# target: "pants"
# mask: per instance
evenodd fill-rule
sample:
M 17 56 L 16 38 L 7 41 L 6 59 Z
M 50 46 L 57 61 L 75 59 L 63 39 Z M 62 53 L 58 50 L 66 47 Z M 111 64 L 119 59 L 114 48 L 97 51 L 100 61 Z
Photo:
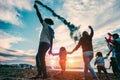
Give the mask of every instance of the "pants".
M 101 66 L 97 66 L 98 72 L 100 75 L 102 70 L 105 74 L 107 74 L 107 72 L 105 68 L 106 67 Z
M 107 79 L 110 80 L 107 72 L 104 66 L 97 66 L 98 72 L 101 76 L 101 71 L 103 71 Z
M 41 42 L 39 46 L 39 47 L 36 57 L 36 65 L 38 73 L 38 75 L 40 75 L 47 76 L 46 67 L 45 57 L 46 53 L 50 46 L 48 43 L 42 42 Z
M 116 58 L 118 65 L 119 71 L 120 69 L 120 52 L 116 52 Z
M 97 75 L 93 69 L 90 64 L 91 59 L 92 61 L 93 55 L 93 51 L 87 51 L 83 53 L 84 66 L 84 76 L 87 77 L 88 75 L 88 70 L 90 70 L 90 71 L 93 76 L 93 78 L 98 78 Z

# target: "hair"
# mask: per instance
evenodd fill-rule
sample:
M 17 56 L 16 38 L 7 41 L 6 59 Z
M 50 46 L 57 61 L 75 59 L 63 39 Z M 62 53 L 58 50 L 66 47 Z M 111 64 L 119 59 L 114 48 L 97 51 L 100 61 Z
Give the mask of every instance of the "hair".
M 60 53 L 62 51 L 66 51 L 66 48 L 65 47 L 61 47 L 60 49 Z
M 98 52 L 96 53 L 96 57 L 99 56 L 97 57 L 102 57 L 102 55 L 103 57 L 102 52 Z
M 116 33 L 112 35 L 114 39 L 120 38 L 118 37 L 120 36 Z
M 54 24 L 53 20 L 49 18 L 45 18 L 44 20 L 47 24 L 54 25 Z
M 88 36 L 89 35 L 87 31 L 84 31 L 82 34 L 82 36 Z

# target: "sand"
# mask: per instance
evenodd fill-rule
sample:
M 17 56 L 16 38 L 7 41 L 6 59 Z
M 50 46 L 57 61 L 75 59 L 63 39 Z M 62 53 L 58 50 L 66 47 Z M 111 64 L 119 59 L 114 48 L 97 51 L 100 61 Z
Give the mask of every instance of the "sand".
M 9 68 L 5 69 L 7 68 L 4 68 L 0 69 L 0 80 L 36 80 L 34 79 L 29 79 L 32 77 L 36 75 L 37 73 L 35 69 L 17 69 Z M 48 70 L 48 74 L 49 78 L 47 79 L 43 79 L 46 80 L 84 80 L 82 79 L 83 77 L 83 72 L 80 72 L 76 71 L 78 72 L 74 71 L 66 71 L 63 75 L 59 74 L 60 72 L 60 71 Z M 120 78 L 116 78 L 112 73 L 109 73 L 109 76 L 111 80 L 120 80 Z M 103 73 L 101 79 L 102 80 L 107 80 L 104 75 Z M 89 74 L 89 78 L 86 80 L 92 80 L 92 77 L 90 73 Z M 38 80 L 44 80 L 42 79 L 35 79 Z

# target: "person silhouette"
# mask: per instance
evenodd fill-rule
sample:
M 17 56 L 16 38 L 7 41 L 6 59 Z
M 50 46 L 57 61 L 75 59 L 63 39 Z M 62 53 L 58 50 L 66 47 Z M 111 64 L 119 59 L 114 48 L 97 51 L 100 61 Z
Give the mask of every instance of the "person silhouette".
M 53 40 L 54 36 L 54 31 L 51 27 L 53 24 L 54 26 L 54 24 L 53 20 L 49 18 L 45 18 L 43 21 L 43 19 L 40 12 L 39 11 L 37 4 L 36 6 L 36 1 L 34 4 L 34 7 L 36 11 L 37 17 L 38 15 L 39 20 L 43 27 L 42 28 L 42 33 L 41 31 L 39 46 L 38 51 L 36 57 L 36 62 L 37 72 L 38 72 L 36 76 L 32 78 L 41 78 L 45 79 L 49 76 L 47 76 L 46 66 L 45 57 L 46 53 L 48 50 L 48 48 L 50 53 L 52 49 Z
M 112 66 L 112 69 L 114 76 L 119 77 L 120 75 L 120 70 L 118 69 L 118 65 L 115 57 L 111 57 L 110 60 L 111 60 L 110 63 L 109 70 Z
M 113 47 L 115 51 L 115 56 L 118 64 L 118 68 L 120 71 L 120 39 L 119 34 L 116 33 L 112 35 L 113 37 Z
M 66 63 L 67 57 L 66 59 L 67 55 L 67 54 L 71 54 L 73 52 L 67 52 L 65 47 L 61 47 L 59 51 L 59 53 L 53 53 L 53 52 L 49 54 L 52 54 L 54 56 L 59 56 L 60 60 L 59 58 L 59 62 L 61 69 L 61 74 L 63 74 L 65 72 L 66 68 Z
M 76 51 L 81 45 L 82 47 L 83 54 L 84 66 L 84 78 L 87 79 L 88 77 L 88 70 L 90 70 L 91 74 L 92 72 L 93 78 L 95 80 L 99 80 L 97 75 L 94 70 L 91 66 L 90 63 L 92 59 L 94 54 L 93 51 L 92 38 L 94 34 L 93 28 L 90 26 L 88 26 L 91 31 L 90 36 L 87 31 L 85 31 L 82 33 L 82 37 L 80 38 L 78 43 L 75 48 L 74 48 L 72 52 Z
M 95 65 L 97 65 L 98 74 L 99 74 L 101 78 L 101 71 L 103 71 L 107 79 L 107 80 L 111 80 L 110 79 L 108 75 L 108 73 L 105 67 L 105 61 L 104 60 L 108 58 L 109 55 L 107 55 L 104 57 L 103 58 L 102 52 L 97 52 L 96 54 L 96 58 L 94 64 Z
M 45 8 L 51 12 L 54 17 L 56 17 L 68 27 L 70 31 L 70 36 L 74 41 L 78 41 L 80 39 L 81 35 L 81 33 L 79 31 L 80 26 L 76 26 L 70 22 L 68 21 L 64 18 L 54 12 L 54 10 L 53 10 L 49 7 L 45 5 L 40 1 L 36 0 L 36 4 L 37 3 Z

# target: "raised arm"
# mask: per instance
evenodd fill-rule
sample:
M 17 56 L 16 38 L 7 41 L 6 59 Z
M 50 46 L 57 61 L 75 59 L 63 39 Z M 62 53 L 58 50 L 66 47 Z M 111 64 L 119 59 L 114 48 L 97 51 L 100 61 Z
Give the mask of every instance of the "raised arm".
M 36 11 L 36 13 L 41 23 L 42 25 L 43 23 L 43 19 L 40 12 L 39 11 L 38 7 L 35 2 L 34 7 Z
M 76 25 L 69 23 L 71 22 L 69 22 L 64 18 L 54 12 L 54 10 L 53 10 L 49 7 L 45 5 L 40 1 L 36 0 L 35 2 L 41 5 L 47 9 L 52 13 L 52 15 L 56 17 L 60 20 L 66 25 L 68 26 L 71 31 L 74 31 L 80 28 L 76 27 L 74 26 Z
M 94 33 L 94 31 L 92 27 L 90 26 L 88 26 L 91 31 L 90 36 L 91 37 L 93 37 Z

